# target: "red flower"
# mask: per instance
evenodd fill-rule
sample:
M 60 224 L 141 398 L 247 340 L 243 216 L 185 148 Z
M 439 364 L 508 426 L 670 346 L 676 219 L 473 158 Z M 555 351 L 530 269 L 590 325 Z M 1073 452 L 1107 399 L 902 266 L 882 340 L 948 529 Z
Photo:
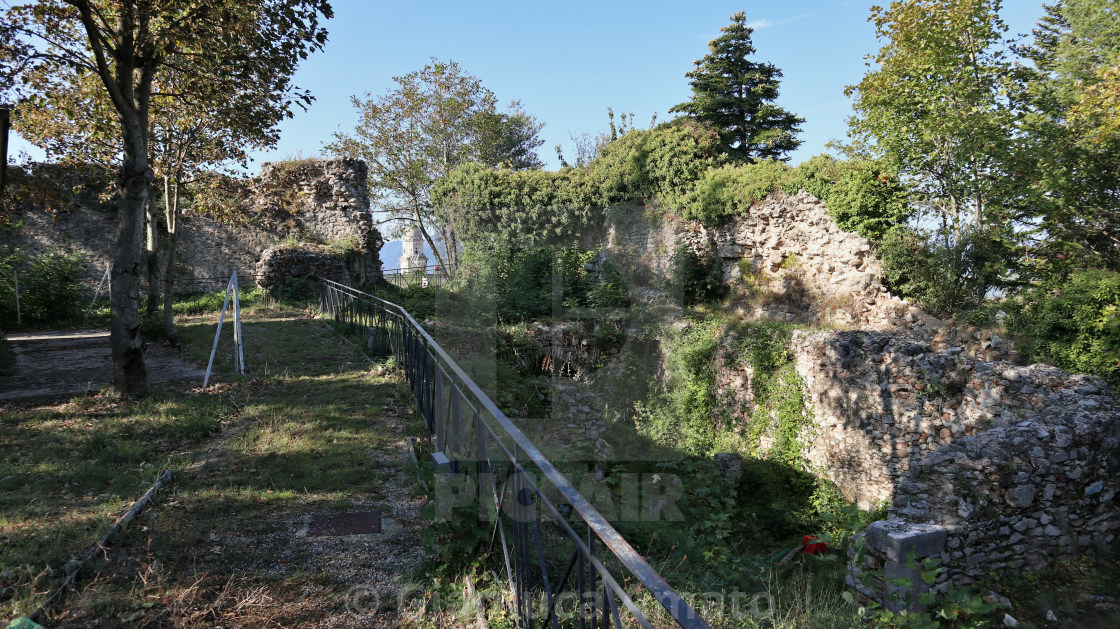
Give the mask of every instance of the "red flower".
M 827 550 L 827 543 L 819 541 L 815 536 L 808 535 L 804 535 L 802 539 L 802 547 L 804 552 L 812 555 L 822 553 Z

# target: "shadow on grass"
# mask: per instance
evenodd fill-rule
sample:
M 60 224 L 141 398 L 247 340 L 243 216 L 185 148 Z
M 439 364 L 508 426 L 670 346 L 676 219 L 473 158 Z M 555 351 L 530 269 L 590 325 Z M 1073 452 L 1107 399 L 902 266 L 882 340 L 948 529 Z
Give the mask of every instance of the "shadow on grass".
M 156 388 L 149 398 L 133 401 L 100 396 L 53 406 L 6 409 L 0 428 L 0 571 L 16 575 L 1 586 L 17 593 L 0 602 L 0 617 L 30 612 L 64 577 L 63 563 L 82 554 L 145 489 L 159 469 L 170 468 L 178 472 L 174 483 L 159 494 L 156 506 L 116 544 L 124 548 L 145 544 L 177 572 L 176 583 L 190 585 L 191 563 L 212 550 L 209 531 L 274 531 L 291 515 L 318 509 L 340 509 L 381 499 L 387 471 L 374 455 L 398 439 L 379 427 L 384 399 L 397 395 L 398 383 L 373 374 L 358 352 L 317 321 L 298 318 L 299 313 L 262 310 L 244 321 L 247 361 L 254 368 L 252 379 L 229 377 L 230 329 L 223 330 L 227 359 L 218 363 L 220 383 L 204 391 L 172 385 Z M 202 320 L 183 323 L 184 351 L 191 359 L 208 354 L 215 326 Z M 223 548 L 220 571 L 236 570 L 235 565 L 265 565 L 273 552 L 259 545 Z

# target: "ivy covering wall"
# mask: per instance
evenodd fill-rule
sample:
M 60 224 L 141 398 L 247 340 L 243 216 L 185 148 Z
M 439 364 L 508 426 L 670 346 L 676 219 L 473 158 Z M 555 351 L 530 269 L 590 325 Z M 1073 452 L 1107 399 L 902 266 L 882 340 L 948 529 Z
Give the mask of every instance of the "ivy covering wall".
M 718 134 L 702 124 L 686 119 L 662 124 L 648 130 L 631 130 L 606 146 L 600 155 L 586 166 L 553 172 L 498 170 L 471 163 L 460 167 L 436 184 L 432 197 L 444 219 L 452 223 L 465 242 L 494 239 L 521 246 L 576 241 L 586 226 L 603 224 L 609 209 L 642 205 L 653 211 L 712 226 L 749 211 L 752 205 L 778 190 L 794 194 L 801 188 L 823 199 L 840 226 L 876 241 L 892 226 L 903 223 L 909 215 L 906 193 L 898 179 L 875 162 L 837 160 L 822 154 L 795 168 L 774 159 L 734 166 L 721 151 Z

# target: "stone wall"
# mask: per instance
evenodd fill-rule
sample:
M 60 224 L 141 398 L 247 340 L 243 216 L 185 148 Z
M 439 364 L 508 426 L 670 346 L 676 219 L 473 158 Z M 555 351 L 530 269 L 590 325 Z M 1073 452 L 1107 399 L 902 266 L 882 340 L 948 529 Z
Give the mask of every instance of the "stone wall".
M 1120 424 L 1120 404 L 1100 382 L 1043 365 L 1022 367 L 1003 362 L 984 362 L 964 356 L 959 347 L 944 351 L 895 335 L 868 331 L 818 332 L 796 331 L 790 347 L 798 373 L 805 383 L 806 402 L 812 406 L 813 427 L 804 437 L 806 460 L 832 478 L 847 496 L 865 508 L 894 500 L 916 465 L 953 444 L 980 435 L 997 434 L 1023 422 L 1067 422 L 1089 404 L 1102 419 Z
M 811 322 L 876 330 L 903 330 L 926 337 L 940 327 L 941 322 L 904 300 L 890 294 L 881 284 L 882 266 L 871 250 L 870 242 L 854 233 L 841 230 L 829 216 L 822 201 L 804 191 L 796 195 L 777 193 L 754 205 L 749 212 L 713 229 L 668 217 L 657 220 L 647 219 L 640 207 L 617 211 L 607 238 L 612 257 L 667 276 L 670 258 L 678 246 L 685 245 L 701 253 L 713 248 L 723 262 L 725 278 L 744 296 L 741 305 L 746 315 L 783 320 Z
M 795 332 L 790 348 L 812 412 L 811 425 L 802 433 L 803 453 L 813 470 L 836 482 L 846 496 L 865 509 L 887 502 L 892 517 L 869 528 L 869 563 L 860 568 L 882 568 L 888 576 L 911 576 L 905 562 L 906 551 L 942 559 L 941 583 L 967 584 L 984 574 L 1044 568 L 1056 559 L 1111 546 L 1120 523 L 1120 506 L 1115 499 L 1120 483 L 1120 402 L 1098 378 L 1070 374 L 1046 365 L 1023 366 L 970 359 L 959 346 L 943 352 L 897 335 L 867 331 L 827 332 Z
M 206 215 L 186 211 L 179 222 L 179 289 L 189 291 L 201 285 L 199 278 L 228 277 L 234 267 L 243 275 L 259 274 L 258 264 L 265 250 L 287 238 L 304 239 L 316 244 L 345 242 L 354 253 L 349 260 L 351 277 L 357 284 L 376 280 L 381 272 L 378 252 L 383 240 L 371 221 L 366 183 L 366 166 L 361 160 L 331 159 L 263 164 L 260 176 L 248 183 L 236 214 L 244 220 L 237 224 L 216 221 Z M 110 259 L 116 238 L 117 218 L 114 204 L 91 204 L 48 211 L 30 202 L 17 218 L 24 225 L 5 243 L 34 253 L 58 247 L 79 254 L 85 261 L 87 283 L 94 285 L 100 280 Z
M 916 577 L 905 565 L 905 552 L 939 557 L 944 567 L 939 585 L 966 584 L 983 574 L 1045 567 L 1056 559 L 1111 545 L 1120 523 L 1117 473 L 1120 469 L 1120 403 L 1101 381 L 1042 365 L 1016 366 L 1017 354 L 996 325 L 986 329 L 937 320 L 885 290 L 880 281 L 882 268 L 865 239 L 836 227 L 820 200 L 803 193 L 772 196 L 724 225 L 712 229 L 671 219 L 650 220 L 639 207 L 620 213 L 611 224 L 609 255 L 625 264 L 666 276 L 672 254 L 681 244 L 699 252 L 715 249 L 744 317 L 829 325 L 832 331 L 795 331 L 790 348 L 809 412 L 809 424 L 800 436 L 803 456 L 813 471 L 835 482 L 847 497 L 866 509 L 887 503 L 891 519 L 876 523 L 868 531 L 870 567 L 883 569 L 888 577 Z M 750 420 L 754 401 L 750 367 L 721 354 L 715 364 L 717 393 L 726 406 L 719 420 L 738 425 Z M 763 435 L 760 446 L 764 452 L 774 435 Z
M 1120 521 L 1120 506 L 1115 499 L 1120 485 L 1120 405 L 1097 378 L 1071 376 L 1051 367 L 1010 368 L 1004 376 L 1020 385 L 1012 397 L 1024 401 L 1033 409 L 1018 416 L 1016 421 L 956 441 L 919 460 L 895 490 L 891 520 L 874 523 L 866 533 L 868 553 L 863 564 L 852 566 L 855 577 L 865 570 L 882 570 L 884 575 L 918 579 L 905 565 L 906 554 L 912 551 L 917 559 L 935 557 L 943 568 L 936 587 L 966 585 L 991 574 L 1043 569 L 1062 559 L 1112 551 Z M 870 595 L 890 590 L 890 583 L 877 583 Z

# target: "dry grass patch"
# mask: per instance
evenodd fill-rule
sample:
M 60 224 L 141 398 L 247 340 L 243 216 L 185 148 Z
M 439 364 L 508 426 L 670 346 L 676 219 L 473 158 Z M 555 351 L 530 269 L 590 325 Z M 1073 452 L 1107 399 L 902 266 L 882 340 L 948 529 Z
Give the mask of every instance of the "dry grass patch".
M 104 395 L 55 405 L 4 409 L 0 436 L 0 620 L 30 613 L 65 577 L 65 563 L 84 554 L 162 469 L 171 468 L 177 477 L 80 581 L 81 586 L 51 620 L 57 626 L 368 626 L 347 608 L 346 594 L 352 586 L 374 580 L 392 582 L 419 559 L 419 499 L 412 497 L 404 419 L 386 418 L 382 407 L 408 394 L 398 376 L 371 369 L 363 356 L 319 321 L 303 318 L 303 312 L 260 309 L 246 313 L 243 327 L 251 379 L 221 376 L 220 383 L 202 391 L 196 383 L 161 388 L 136 403 Z M 309 514 L 349 510 L 378 510 L 393 523 L 395 534 L 382 540 L 297 537 Z M 217 316 L 202 315 L 183 321 L 184 354 L 202 363 L 209 352 Z M 228 327 L 216 365 L 227 374 L 231 365 Z

